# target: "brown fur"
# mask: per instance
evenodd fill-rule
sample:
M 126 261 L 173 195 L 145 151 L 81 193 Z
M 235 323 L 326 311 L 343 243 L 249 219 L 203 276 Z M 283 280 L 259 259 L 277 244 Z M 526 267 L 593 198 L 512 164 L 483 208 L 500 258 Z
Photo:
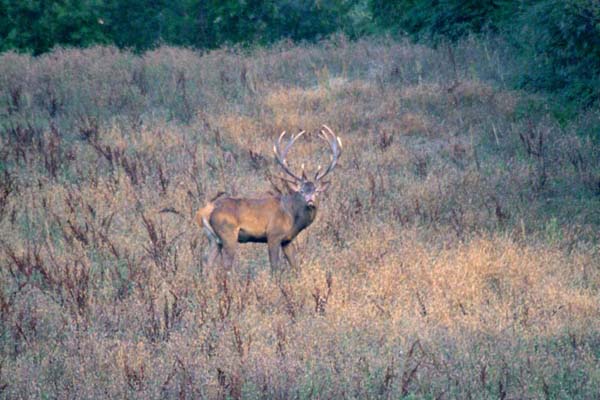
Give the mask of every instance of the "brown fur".
M 316 205 L 308 206 L 297 192 L 285 196 L 270 195 L 260 198 L 249 199 L 229 197 L 224 197 L 208 203 L 196 213 L 197 223 L 204 228 L 211 244 L 210 264 L 220 254 L 224 251 L 225 263 L 228 268 L 234 261 L 237 244 L 250 242 L 267 243 L 269 248 L 269 258 L 273 269 L 278 268 L 279 256 L 279 248 L 281 247 L 288 262 L 291 266 L 295 267 L 295 259 L 291 245 L 292 240 L 304 229 L 312 223 L 316 215 Z
M 225 267 L 230 268 L 234 262 L 238 243 L 256 242 L 268 244 L 270 266 L 274 271 L 279 265 L 279 252 L 281 248 L 290 266 L 296 267 L 295 257 L 292 241 L 298 234 L 312 223 L 316 217 L 318 193 L 323 192 L 330 184 L 320 180 L 334 169 L 341 152 L 341 141 L 328 126 L 324 125 L 320 138 L 327 142 L 332 152 L 331 162 L 324 171 L 318 169 L 314 179 L 308 180 L 303 164 L 301 177 L 290 170 L 286 160 L 286 156 L 291 147 L 306 131 L 293 135 L 285 146 L 282 142 L 286 134 L 285 130 L 279 137 L 274 146 L 275 159 L 288 177 L 278 177 L 287 183 L 290 190 L 290 195 L 268 194 L 261 198 L 245 198 L 223 197 L 219 194 L 197 213 L 197 222 L 204 228 L 211 246 L 208 261 L 211 265 L 218 255 L 223 255 Z

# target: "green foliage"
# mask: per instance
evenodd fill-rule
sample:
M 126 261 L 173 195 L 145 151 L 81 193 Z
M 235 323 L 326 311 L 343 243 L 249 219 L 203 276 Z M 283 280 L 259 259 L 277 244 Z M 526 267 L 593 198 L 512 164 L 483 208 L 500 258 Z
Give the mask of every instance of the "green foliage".
M 569 101 L 587 107 L 600 99 L 600 39 L 600 4 L 594 0 L 548 0 L 537 2 L 522 13 L 517 21 L 512 40 L 521 50 L 526 69 L 520 83 L 523 87 L 558 92 Z
M 226 1 L 215 1 L 212 9 L 216 16 L 215 21 L 217 43 L 230 42 L 252 42 L 265 43 L 282 38 L 289 38 L 293 40 L 318 39 L 336 31 L 343 26 L 344 18 L 354 3 L 348 0 L 338 0 L 323 2 L 308 0 L 262 1 L 253 0 L 241 2 L 236 0 L 228 0 Z
M 418 39 L 432 40 L 436 42 L 440 40 L 448 40 L 455 41 L 471 33 L 479 33 L 487 29 L 496 30 L 499 22 L 514 6 L 514 2 L 502 0 L 495 1 L 455 0 L 426 1 L 410 0 L 387 1 L 382 0 L 369 0 L 375 21 L 381 26 L 398 33 L 406 33 Z
M 64 0 L 49 2 L 42 0 L 28 0 L 22 1 L 0 0 L 0 33 L 1 37 L 0 50 L 17 49 L 22 49 L 34 52 L 36 54 L 46 51 L 57 44 L 63 45 L 86 46 L 97 43 L 109 43 L 109 38 L 105 33 L 101 12 L 101 0 Z
M 119 47 L 134 48 L 138 50 L 144 50 L 161 43 L 169 43 L 177 45 L 204 47 L 210 42 L 210 38 L 197 35 L 198 31 L 205 32 L 208 2 L 196 0 L 184 0 L 173 2 L 162 0 L 157 1 L 151 0 L 143 0 L 132 2 L 125 2 L 121 0 L 103 0 L 102 13 L 106 22 L 107 31 L 113 42 Z
M 213 47 L 226 43 L 258 43 L 265 44 L 286 38 L 297 41 L 302 40 L 317 40 L 340 30 L 354 33 L 353 25 L 358 24 L 350 13 L 359 5 L 360 1 L 352 0 L 337 0 L 325 2 L 310 0 L 287 0 L 267 1 L 249 0 L 245 1 L 233 0 L 218 1 L 218 0 L 203 2 L 202 18 L 206 20 L 198 26 L 204 30 L 195 36 L 199 38 L 204 37 L 204 47 Z
M 526 0 L 517 2 L 502 0 L 491 1 L 449 0 L 430 1 L 408 0 L 387 1 L 383 0 L 370 0 L 370 6 L 375 21 L 381 29 L 401 34 L 407 34 L 417 40 L 432 44 L 448 41 L 454 42 L 468 35 L 492 32 L 508 39 L 514 46 L 523 68 L 516 80 L 519 87 L 537 90 L 544 90 L 560 94 L 560 102 L 568 101 L 571 109 L 588 108 L 600 100 L 600 4 L 595 0 Z
M 120 47 L 144 50 L 163 43 L 203 48 L 214 48 L 226 43 L 257 43 L 264 44 L 287 38 L 294 40 L 317 40 L 338 31 L 343 31 L 354 37 L 366 31 L 369 17 L 366 0 L 334 0 L 325 2 L 316 0 L 272 0 L 268 1 L 248 0 L 182 0 L 174 2 L 163 0 L 142 0 L 133 2 L 118 0 L 64 0 L 53 2 L 30 0 L 16 2 L 9 0 L 0 0 L 0 50 L 18 49 L 31 51 L 37 54 L 47 51 L 56 45 L 88 46 L 97 43 L 113 43 Z

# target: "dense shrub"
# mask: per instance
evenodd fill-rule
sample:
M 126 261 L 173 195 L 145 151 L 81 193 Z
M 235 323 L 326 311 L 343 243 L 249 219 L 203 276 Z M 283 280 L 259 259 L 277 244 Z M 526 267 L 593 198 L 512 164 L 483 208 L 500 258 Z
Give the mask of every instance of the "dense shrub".
M 477 1 L 453 0 L 431 1 L 399 0 L 395 1 L 371 0 L 370 5 L 375 19 L 380 26 L 386 26 L 399 33 L 406 33 L 418 39 L 431 41 L 448 40 L 454 41 L 472 33 L 479 33 L 487 29 L 497 29 L 499 20 L 507 9 L 512 7 L 508 1 Z
M 161 1 L 143 0 L 134 2 L 117 0 L 62 0 L 54 2 L 35 0 L 23 2 L 0 0 L 0 50 L 15 49 L 31 51 L 37 54 L 47 51 L 56 45 L 85 46 L 101 43 L 111 43 L 118 46 L 143 50 L 165 43 L 203 48 L 214 48 L 226 43 L 271 43 L 282 39 L 303 40 L 318 40 L 340 30 L 354 37 L 366 31 L 367 11 L 365 0 L 339 0 L 322 2 L 311 0 L 272 0 L 266 1 L 208 0 Z
M 594 0 L 528 0 L 523 2 L 505 1 L 468 1 L 458 0 L 424 1 L 405 0 L 393 1 L 371 0 L 370 4 L 375 20 L 379 25 L 397 33 L 407 34 L 419 41 L 435 45 L 441 42 L 455 41 L 466 36 L 493 33 L 510 41 L 515 48 L 511 56 L 517 58 L 523 67 L 514 78 L 519 87 L 556 93 L 561 96 L 561 101 L 567 100 L 572 105 L 570 118 L 575 114 L 572 109 L 579 107 L 587 108 L 600 99 L 600 11 L 600 3 Z
M 600 3 L 594 0 L 548 0 L 536 2 L 532 7 L 526 8 L 517 21 L 512 39 L 522 52 L 522 58 L 526 71 L 520 80 L 524 87 L 547 90 L 561 93 L 568 99 L 584 106 L 589 106 L 600 99 Z
M 104 32 L 102 16 L 100 6 L 103 0 L 63 0 L 50 2 L 43 0 L 13 1 L 9 0 L 0 0 L 0 51 L 11 49 L 26 50 L 37 54 L 48 50 L 57 44 L 67 44 L 75 46 L 90 46 L 90 45 L 110 42 L 109 36 Z

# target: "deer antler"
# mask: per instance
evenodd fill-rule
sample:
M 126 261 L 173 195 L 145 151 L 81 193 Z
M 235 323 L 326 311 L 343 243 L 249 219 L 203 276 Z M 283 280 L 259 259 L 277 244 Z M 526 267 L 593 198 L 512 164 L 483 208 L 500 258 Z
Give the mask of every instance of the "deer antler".
M 286 158 L 288 153 L 290 149 L 297 139 L 301 137 L 306 131 L 302 131 L 295 135 L 292 135 L 288 143 L 284 147 L 281 151 L 281 143 L 283 139 L 286 134 L 286 131 L 283 131 L 273 147 L 274 152 L 276 160 L 286 173 L 292 177 L 296 182 L 301 182 L 304 178 L 298 176 L 291 171 L 288 166 Z M 304 174 L 304 167 L 303 169 L 303 176 Z
M 341 140 L 327 125 L 323 125 L 323 129 L 319 132 L 322 134 L 318 136 L 326 141 L 329 145 L 333 154 L 330 157 L 330 163 L 324 172 L 320 172 L 321 166 L 318 167 L 317 172 L 315 178 L 316 181 L 320 181 L 323 178 L 335 168 L 338 159 L 341 154 L 342 148 L 342 144 Z

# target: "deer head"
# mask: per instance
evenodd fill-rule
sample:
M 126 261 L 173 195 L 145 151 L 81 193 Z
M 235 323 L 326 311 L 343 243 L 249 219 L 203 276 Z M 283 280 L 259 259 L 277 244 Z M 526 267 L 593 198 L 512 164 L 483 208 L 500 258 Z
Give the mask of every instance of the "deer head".
M 319 165 L 313 179 L 309 179 L 306 174 L 305 166 L 303 163 L 300 177 L 289 168 L 287 161 L 287 155 L 290 149 L 297 140 L 304 135 L 305 131 L 302 131 L 295 135 L 292 135 L 287 144 L 282 145 L 282 142 L 286 136 L 286 131 L 282 132 L 278 139 L 273 147 L 276 160 L 288 176 L 276 176 L 280 179 L 285 181 L 292 194 L 296 193 L 303 199 L 308 207 L 316 207 L 318 200 L 318 194 L 325 191 L 330 186 L 330 181 L 324 181 L 323 178 L 331 172 L 335 167 L 342 150 L 342 143 L 340 138 L 334 134 L 332 130 L 324 124 L 321 130 L 318 137 L 327 142 L 331 150 L 330 163 L 328 167 L 323 171 L 321 165 Z

